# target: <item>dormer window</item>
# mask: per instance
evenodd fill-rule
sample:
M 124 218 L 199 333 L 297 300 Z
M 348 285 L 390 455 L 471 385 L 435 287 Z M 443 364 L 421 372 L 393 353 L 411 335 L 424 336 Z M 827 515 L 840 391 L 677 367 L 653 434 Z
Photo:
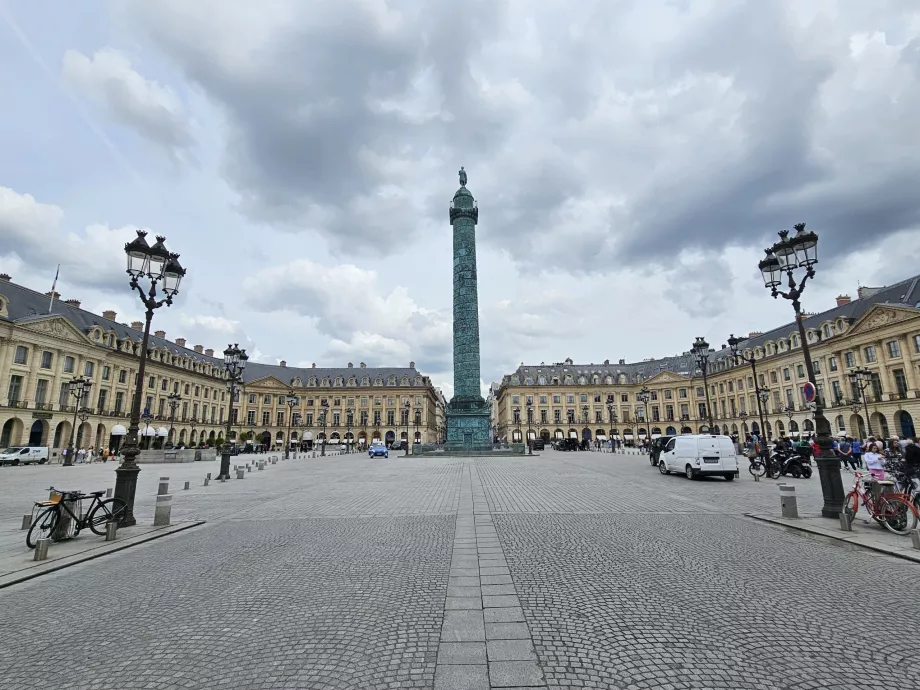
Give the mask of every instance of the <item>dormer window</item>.
M 365 376 L 363 376 L 361 381 L 361 385 L 366 387 L 370 385 L 370 381 L 369 377 Z
M 383 384 L 383 379 L 380 377 L 376 377 L 375 380 L 374 385 L 378 386 L 382 386 Z

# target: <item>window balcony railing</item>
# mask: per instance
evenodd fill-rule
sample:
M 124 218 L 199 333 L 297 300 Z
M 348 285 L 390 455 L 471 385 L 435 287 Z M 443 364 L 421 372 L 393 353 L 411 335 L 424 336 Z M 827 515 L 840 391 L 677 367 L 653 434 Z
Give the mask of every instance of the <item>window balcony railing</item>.
M 28 409 L 28 401 L 21 400 L 15 399 L 10 399 L 8 402 L 8 407 L 13 408 L 24 409 Z
M 35 404 L 35 410 L 44 410 L 49 411 L 53 410 L 53 404 L 44 402 L 40 402 Z

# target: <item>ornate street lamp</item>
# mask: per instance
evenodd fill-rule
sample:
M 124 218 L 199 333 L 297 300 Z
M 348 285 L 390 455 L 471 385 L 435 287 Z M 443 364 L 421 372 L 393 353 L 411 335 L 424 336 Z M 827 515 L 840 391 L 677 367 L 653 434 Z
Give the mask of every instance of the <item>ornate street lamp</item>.
M 647 428 L 647 438 L 650 439 L 651 435 L 648 408 L 648 403 L 650 399 L 650 392 L 647 387 L 643 386 L 643 388 L 637 393 L 636 398 L 638 402 L 642 403 L 643 417 L 641 420 L 637 419 L 638 423 L 644 422 Z M 638 428 L 637 430 L 637 437 L 638 435 Z
M 353 420 L 353 410 L 350 408 L 346 408 L 346 433 L 345 437 L 346 443 L 346 453 L 350 454 L 352 451 L 352 432 L 351 432 Z
M 324 399 L 320 403 L 321 411 L 321 419 L 323 438 L 321 448 L 321 457 L 325 456 L 326 438 L 326 433 L 327 415 L 329 407 L 328 400 Z
M 756 369 L 756 359 L 752 353 L 750 356 L 745 356 L 738 346 L 743 341 L 731 334 L 728 341 L 732 357 L 736 365 L 743 363 L 747 363 L 751 365 L 753 378 L 755 387 L 755 397 L 757 401 L 761 433 L 766 441 L 767 435 L 763 408 L 768 395 L 767 391 L 761 388 L 759 384 L 759 380 Z M 765 466 L 768 453 L 766 447 L 766 443 L 760 443 L 760 449 L 764 460 Z
M 407 457 L 409 454 L 409 450 L 410 446 L 409 442 L 410 426 L 410 415 L 409 415 L 411 407 L 409 400 L 404 401 L 404 414 L 406 425 L 406 445 L 404 457 Z
M 709 350 L 709 343 L 702 337 L 696 337 L 691 350 L 695 356 L 696 362 L 702 373 L 703 379 L 706 404 L 706 416 L 708 424 L 708 432 L 712 433 L 713 422 L 708 382 Z
M 165 236 L 156 236 L 156 243 L 150 247 L 145 239 L 147 232 L 138 229 L 136 238 L 125 246 L 130 288 L 137 291 L 145 309 L 145 326 L 139 356 L 139 365 L 130 419 L 125 445 L 122 452 L 123 462 L 116 470 L 114 497 L 123 500 L 126 506 L 124 526 L 131 526 L 137 523 L 133 511 L 138 476 L 140 468 L 135 461 L 139 453 L 138 435 L 151 321 L 154 311 L 164 305 L 170 306 L 179 289 L 180 282 L 187 272 L 178 262 L 179 255 L 168 251 L 165 246 Z M 162 291 L 164 299 L 157 299 L 158 288 Z M 149 287 L 145 290 L 141 285 L 141 280 L 145 280 Z
M 223 353 L 224 357 L 223 364 L 224 369 L 227 374 L 227 386 L 230 398 L 224 443 L 221 448 L 221 465 L 218 479 L 223 478 L 230 479 L 230 462 L 232 447 L 230 440 L 230 434 L 233 422 L 233 413 L 237 384 L 241 383 L 248 357 L 244 349 L 239 348 L 237 344 L 228 345 Z
M 149 439 L 151 436 L 150 429 L 150 425 L 154 418 L 146 408 L 144 412 L 141 416 L 140 420 L 145 426 L 143 434 L 144 439 L 146 439 L 147 448 L 141 448 L 149 450 L 150 448 L 150 443 Z M 143 447 L 143 442 L 141 444 Z
M 76 425 L 78 413 L 81 408 L 81 402 L 91 382 L 91 381 L 81 376 L 72 379 L 68 384 L 70 394 L 75 398 L 76 403 L 74 407 L 74 416 L 65 459 L 63 465 L 66 466 L 73 466 L 73 461 Z
M 286 397 L 285 402 L 289 408 L 288 421 L 288 428 L 285 446 L 285 459 L 290 459 L 291 436 L 291 432 L 293 420 L 293 409 L 299 402 L 294 390 L 290 390 Z
M 181 395 L 174 393 L 167 396 L 167 403 L 171 411 L 169 434 L 167 438 L 166 448 L 172 448 L 174 445 L 172 441 L 173 432 L 176 410 L 178 409 L 181 399 Z
M 414 444 L 416 441 L 421 444 L 421 440 L 419 430 L 421 419 L 421 407 L 414 407 L 415 430 L 415 434 L 413 438 L 413 454 L 414 452 Z
M 527 441 L 528 449 L 528 455 L 532 455 L 532 447 L 533 443 L 532 438 L 532 429 L 533 407 L 533 402 L 534 401 L 530 400 L 526 402 L 527 419 L 528 429 L 528 437 Z
M 873 433 L 869 416 L 867 397 L 865 391 L 872 385 L 872 373 L 868 368 L 862 367 L 850 370 L 847 375 L 854 388 L 859 390 L 860 395 L 863 405 L 866 419 L 865 420 L 869 436 L 873 436 Z
M 192 432 L 193 435 L 195 431 L 198 423 L 197 418 L 193 417 L 189 420 L 189 424 L 191 428 Z M 191 439 L 191 434 L 190 437 Z
M 521 437 L 521 420 L 520 416 L 521 410 L 518 406 L 513 409 L 513 420 L 517 428 L 518 436 Z
M 787 229 L 779 232 L 780 240 L 765 251 L 766 255 L 759 263 L 765 286 L 775 299 L 780 296 L 792 302 L 809 382 L 815 387 L 815 411 L 816 443 L 820 449 L 816 459 L 824 501 L 822 516 L 837 520 L 843 508 L 844 494 L 839 460 L 833 452 L 830 424 L 824 414 L 824 401 L 818 392 L 815 374 L 804 326 L 800 300 L 808 280 L 815 276 L 814 266 L 817 262 L 817 234 L 806 230 L 804 223 L 795 224 L 796 235 L 790 238 Z M 784 272 L 787 279 L 788 291 L 779 290 Z M 797 280 L 794 273 L 795 269 L 804 269 L 804 274 Z

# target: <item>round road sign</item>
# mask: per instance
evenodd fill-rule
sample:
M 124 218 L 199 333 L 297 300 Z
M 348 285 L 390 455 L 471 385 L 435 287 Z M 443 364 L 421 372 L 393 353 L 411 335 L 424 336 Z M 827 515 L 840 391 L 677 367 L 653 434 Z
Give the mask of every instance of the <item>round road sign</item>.
M 806 382 L 802 387 L 802 393 L 805 401 L 810 403 L 815 401 L 816 395 L 816 390 L 815 385 L 810 382 Z

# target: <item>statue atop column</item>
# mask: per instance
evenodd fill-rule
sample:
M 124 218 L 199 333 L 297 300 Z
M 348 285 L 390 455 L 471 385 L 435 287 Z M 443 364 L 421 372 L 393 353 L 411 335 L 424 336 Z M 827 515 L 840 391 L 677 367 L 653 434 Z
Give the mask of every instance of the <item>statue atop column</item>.
M 459 172 L 459 179 L 461 187 L 465 187 L 467 183 L 467 175 L 462 165 Z

